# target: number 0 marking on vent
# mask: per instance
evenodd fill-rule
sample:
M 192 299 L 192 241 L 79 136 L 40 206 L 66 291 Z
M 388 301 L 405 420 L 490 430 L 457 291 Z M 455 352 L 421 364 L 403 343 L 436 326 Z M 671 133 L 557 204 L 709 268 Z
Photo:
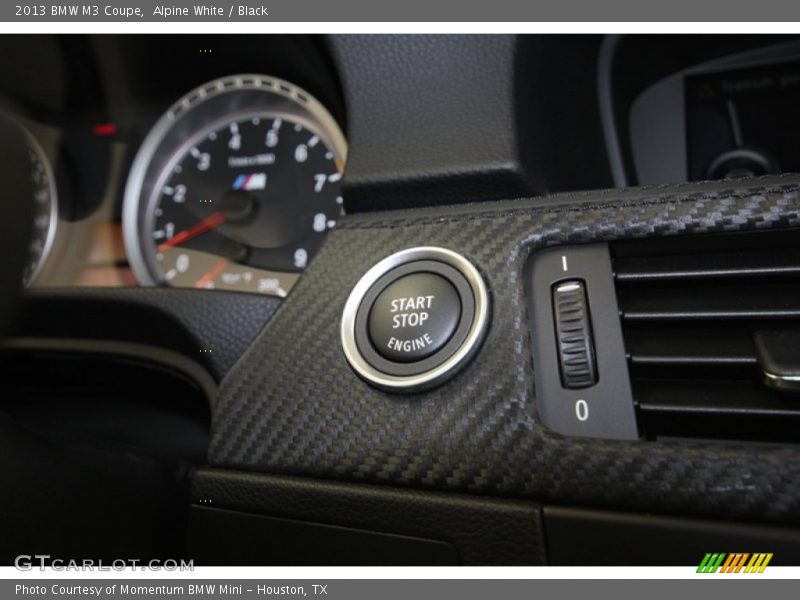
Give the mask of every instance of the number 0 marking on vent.
M 575 412 L 576 416 L 579 421 L 586 421 L 589 415 L 588 406 L 587 402 L 583 399 L 578 399 L 575 404 Z

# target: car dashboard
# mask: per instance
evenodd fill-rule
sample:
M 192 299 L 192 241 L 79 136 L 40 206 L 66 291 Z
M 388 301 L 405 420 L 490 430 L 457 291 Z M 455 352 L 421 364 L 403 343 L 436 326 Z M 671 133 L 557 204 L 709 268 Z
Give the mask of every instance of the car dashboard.
M 188 556 L 206 565 L 247 564 L 695 564 L 710 545 L 768 547 L 784 565 L 800 559 L 798 377 L 800 238 L 800 159 L 794 139 L 799 130 L 800 42 L 796 36 L 390 35 L 0 35 L 0 111 L 26 139 L 34 213 L 19 302 L 1 347 L 0 455 L 16 492 L 0 501 L 4 516 L 3 560 L 9 563 L 21 543 L 44 546 L 55 556 Z

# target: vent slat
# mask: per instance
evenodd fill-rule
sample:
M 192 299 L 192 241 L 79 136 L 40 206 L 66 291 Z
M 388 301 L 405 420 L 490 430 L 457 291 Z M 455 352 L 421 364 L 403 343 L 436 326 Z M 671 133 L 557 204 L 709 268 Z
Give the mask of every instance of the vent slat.
M 800 394 L 772 389 L 765 384 L 753 336 L 757 332 L 800 328 L 800 230 L 784 230 L 625 242 L 611 245 L 615 282 L 633 394 L 645 434 L 648 438 L 685 437 L 800 443 Z
M 635 385 L 635 395 L 641 410 L 648 412 L 674 412 L 688 415 L 699 414 L 742 415 L 789 417 L 800 417 L 800 407 L 796 398 L 781 395 L 756 385 L 743 385 L 739 382 L 719 381 L 709 380 L 701 383 L 669 380 L 640 380 Z
M 688 287 L 650 287 L 634 290 L 625 287 L 619 291 L 619 302 L 623 319 L 629 321 L 681 321 L 746 319 L 757 320 L 800 318 L 800 285 L 706 286 L 697 285 Z
M 699 255 L 678 255 L 627 257 L 616 260 L 614 264 L 615 276 L 619 283 L 654 282 L 672 280 L 709 279 L 788 276 L 800 276 L 800 248 L 788 248 L 777 252 L 773 249 L 744 252 L 730 252 Z
M 626 337 L 626 346 L 632 366 L 696 367 L 701 366 L 752 367 L 757 364 L 752 338 L 745 332 L 714 330 L 688 330 L 684 329 L 660 330 L 647 329 L 631 331 Z

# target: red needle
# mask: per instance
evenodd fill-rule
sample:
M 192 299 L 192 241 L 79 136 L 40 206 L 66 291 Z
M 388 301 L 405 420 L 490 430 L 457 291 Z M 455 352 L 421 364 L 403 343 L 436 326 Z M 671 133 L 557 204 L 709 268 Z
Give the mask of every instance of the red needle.
M 196 283 L 195 288 L 205 288 L 208 283 L 212 281 L 226 269 L 230 261 L 225 258 L 219 258 L 214 264 L 211 269 L 202 276 Z
M 188 229 L 182 230 L 169 239 L 157 246 L 157 251 L 162 252 L 166 249 L 183 243 L 197 236 L 221 225 L 225 222 L 226 218 L 222 212 L 215 212 Z

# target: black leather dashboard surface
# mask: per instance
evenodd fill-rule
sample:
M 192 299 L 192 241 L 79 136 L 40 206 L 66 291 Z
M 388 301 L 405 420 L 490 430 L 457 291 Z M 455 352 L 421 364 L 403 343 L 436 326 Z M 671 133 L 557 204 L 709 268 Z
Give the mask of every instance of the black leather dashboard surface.
M 522 268 L 531 252 L 546 246 L 628 238 L 800 226 L 800 176 L 782 177 L 606 192 L 348 217 L 340 222 L 290 296 L 223 381 L 214 413 L 210 464 L 277 474 L 291 474 L 437 490 L 464 492 L 643 511 L 800 522 L 800 448 L 695 443 L 628 442 L 565 438 L 542 427 L 537 415 Z M 393 395 L 374 389 L 357 377 L 347 364 L 339 342 L 340 316 L 349 292 L 365 271 L 381 258 L 407 247 L 436 244 L 463 254 L 483 272 L 492 297 L 492 321 L 485 343 L 473 362 L 442 388 L 411 396 Z
M 262 513 L 296 520 L 337 525 L 445 541 L 455 546 L 464 564 L 546 564 L 540 505 L 528 502 L 484 498 L 336 482 L 281 476 L 270 476 L 212 469 L 199 469 L 192 480 L 192 497 L 197 507 L 223 507 L 251 513 Z M 215 546 L 217 541 L 201 536 L 203 543 Z
M 516 93 L 514 71 L 518 39 L 509 35 L 396 35 L 386 36 L 356 35 L 335 35 L 328 38 L 342 80 L 348 108 L 348 133 L 349 147 L 344 199 L 346 210 L 379 210 L 531 195 L 544 188 L 531 186 L 522 167 L 519 147 L 528 138 L 518 139 L 514 110 Z
M 186 289 L 158 288 L 41 288 L 27 291 L 14 334 L 20 336 L 59 337 L 133 342 L 161 347 L 180 353 L 204 366 L 216 380 L 221 380 L 279 306 L 280 299 L 218 290 L 200 295 Z

